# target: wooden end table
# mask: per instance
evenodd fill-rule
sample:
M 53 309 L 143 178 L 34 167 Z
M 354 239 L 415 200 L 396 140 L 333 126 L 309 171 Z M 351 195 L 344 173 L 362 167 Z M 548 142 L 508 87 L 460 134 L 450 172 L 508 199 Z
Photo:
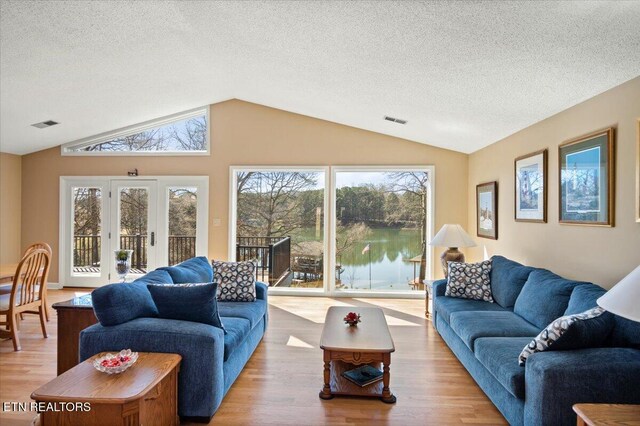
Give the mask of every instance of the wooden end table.
M 98 426 L 123 425 L 178 425 L 177 398 L 178 372 L 182 356 L 176 354 L 154 353 L 140 353 L 137 362 L 123 373 L 111 375 L 97 371 L 93 366 L 92 361 L 103 354 L 98 354 L 74 367 L 33 392 L 31 398 L 42 406 L 40 417 L 42 425 Z M 76 407 L 72 412 L 69 407 Z M 88 402 L 90 410 L 86 410 Z
M 370 307 L 353 308 L 332 306 L 327 312 L 320 342 L 320 346 L 323 350 L 324 370 L 324 385 L 318 396 L 324 400 L 331 399 L 336 395 L 348 395 L 380 398 L 384 403 L 396 403 L 396 398 L 389 389 L 391 354 L 396 350 L 383 312 L 380 308 Z M 383 380 L 363 387 L 357 385 L 342 377 L 343 372 L 365 364 L 369 364 L 376 368 L 383 366 Z M 344 323 L 343 319 L 349 311 L 357 311 L 361 316 L 362 322 L 352 327 Z
M 51 306 L 57 311 L 57 330 L 58 335 L 57 346 L 57 374 L 59 375 L 75 366 L 79 363 L 79 335 L 82 330 L 98 322 L 93 310 L 91 295 L 88 294 L 83 296 L 61 302 L 55 303 Z
M 631 425 L 640 425 L 640 405 L 624 404 L 610 404 L 583 403 L 573 405 L 573 409 L 577 416 L 577 426 L 586 426 Z

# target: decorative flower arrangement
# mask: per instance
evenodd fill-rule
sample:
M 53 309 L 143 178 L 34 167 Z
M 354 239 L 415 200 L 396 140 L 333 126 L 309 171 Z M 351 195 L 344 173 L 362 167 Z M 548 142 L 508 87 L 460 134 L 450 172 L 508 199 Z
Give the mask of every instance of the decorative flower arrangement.
M 346 322 L 345 323 L 351 326 L 357 326 L 358 323 L 361 322 L 361 315 L 355 312 L 350 312 L 342 319 Z
M 124 371 L 136 362 L 138 358 L 138 352 L 132 352 L 129 348 L 116 354 L 107 354 L 99 358 L 94 360 L 93 364 L 96 369 L 107 374 L 117 374 Z

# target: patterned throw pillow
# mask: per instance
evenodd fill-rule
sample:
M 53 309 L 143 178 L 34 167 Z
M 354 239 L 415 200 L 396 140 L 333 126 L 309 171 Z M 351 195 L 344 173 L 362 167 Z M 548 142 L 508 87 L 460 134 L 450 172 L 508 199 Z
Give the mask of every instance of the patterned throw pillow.
M 256 267 L 254 263 L 250 261 L 236 262 L 213 261 L 214 280 L 218 285 L 218 300 L 223 301 L 252 302 L 256 300 L 255 271 Z
M 471 264 L 470 263 L 448 262 L 448 275 L 445 296 L 485 301 L 493 303 L 490 281 L 491 268 L 492 266 L 491 260 Z
M 578 323 L 599 317 L 606 311 L 600 307 L 596 307 L 578 314 L 569 315 L 558 318 L 552 322 L 533 339 L 522 351 L 519 356 L 519 365 L 524 366 L 528 357 L 534 353 L 552 350 L 562 345 L 563 336 L 570 334 L 571 329 L 576 327 Z M 561 349 L 569 349 L 567 346 Z

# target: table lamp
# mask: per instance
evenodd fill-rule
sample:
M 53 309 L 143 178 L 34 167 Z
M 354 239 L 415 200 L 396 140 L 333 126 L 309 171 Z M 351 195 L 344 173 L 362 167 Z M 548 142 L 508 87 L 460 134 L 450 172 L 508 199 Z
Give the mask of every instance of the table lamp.
M 640 266 L 638 266 L 605 294 L 597 299 L 597 304 L 607 311 L 625 318 L 635 321 L 640 322 Z
M 441 260 L 445 278 L 447 277 L 448 271 L 448 262 L 452 261 L 459 262 L 464 262 L 464 254 L 457 249 L 460 247 L 471 247 L 476 246 L 475 242 L 464 230 L 459 224 L 445 224 L 430 242 L 429 245 L 434 246 L 449 247 L 441 254 Z

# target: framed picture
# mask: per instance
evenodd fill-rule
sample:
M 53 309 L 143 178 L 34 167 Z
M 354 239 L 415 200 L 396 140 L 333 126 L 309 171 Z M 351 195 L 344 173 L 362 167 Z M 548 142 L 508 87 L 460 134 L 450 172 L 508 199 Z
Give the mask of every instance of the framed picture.
M 615 159 L 614 154 L 614 127 L 595 132 L 564 143 L 559 146 L 559 223 L 570 224 L 604 226 L 614 226 Z
M 536 222 L 547 223 L 547 164 L 548 150 L 546 149 L 519 157 L 515 159 L 515 220 L 525 222 Z
M 498 185 L 496 181 L 476 185 L 477 224 L 477 236 L 485 238 L 498 239 L 498 197 L 497 193 Z

